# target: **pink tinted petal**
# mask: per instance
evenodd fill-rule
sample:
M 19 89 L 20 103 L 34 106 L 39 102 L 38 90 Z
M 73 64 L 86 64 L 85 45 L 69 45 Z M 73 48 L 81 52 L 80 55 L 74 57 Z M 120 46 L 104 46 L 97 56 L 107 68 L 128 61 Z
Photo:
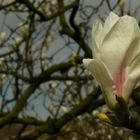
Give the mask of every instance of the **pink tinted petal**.
M 102 43 L 102 46 L 100 51 L 101 61 L 103 61 L 108 68 L 112 75 L 117 75 L 120 70 L 121 67 L 124 62 L 124 60 L 126 64 L 130 63 L 128 62 L 129 60 L 133 59 L 134 56 L 136 51 L 134 51 L 134 54 L 133 54 L 131 59 L 129 57 L 131 53 L 127 53 L 129 48 L 129 51 L 129 52 L 134 49 L 133 46 L 134 45 L 138 44 L 139 43 L 133 44 L 135 43 L 132 44 L 133 41 L 134 43 L 138 38 L 140 34 L 139 33 L 139 29 L 137 21 L 133 18 L 128 16 L 124 16 L 120 18 L 106 35 Z M 132 49 L 130 49 L 130 46 L 132 46 Z
M 83 59 L 83 63 L 84 65 L 92 74 L 101 86 L 106 102 L 110 108 L 111 109 L 115 108 L 117 104 L 116 98 L 115 94 L 116 96 L 115 89 L 114 91 L 113 86 L 114 82 L 113 84 L 112 74 L 111 76 L 107 68 L 100 60 L 94 59 Z
M 122 95 L 123 86 L 125 81 L 125 71 L 122 67 L 121 69 L 117 75 L 115 76 L 114 81 L 117 92 L 117 95 Z

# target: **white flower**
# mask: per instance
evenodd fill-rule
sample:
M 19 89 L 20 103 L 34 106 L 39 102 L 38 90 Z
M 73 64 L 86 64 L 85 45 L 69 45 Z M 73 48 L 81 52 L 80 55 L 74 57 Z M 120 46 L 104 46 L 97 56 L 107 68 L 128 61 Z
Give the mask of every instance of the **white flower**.
M 1 32 L 0 35 L 0 44 L 2 44 L 6 39 L 6 33 L 5 32 Z
M 22 38 L 18 37 L 15 39 L 16 44 L 19 44 L 22 40 Z
M 50 88 L 52 89 L 56 89 L 57 87 L 57 83 L 53 81 L 49 81 L 48 83 Z
M 117 104 L 116 95 L 118 96 L 122 96 L 126 102 L 127 103 L 131 95 L 132 91 L 137 83 L 140 76 L 140 30 L 137 22 L 135 18 L 126 15 L 121 17 L 119 17 L 115 14 L 112 11 L 107 18 L 103 27 L 100 21 L 96 22 L 93 26 L 92 32 L 93 48 L 93 59 L 84 59 L 83 62 L 85 66 L 92 74 L 93 75 L 100 85 L 104 94 L 106 102 L 111 109 L 115 108 L 116 104 Z
M 51 0 L 50 3 L 50 11 L 53 13 L 57 12 L 57 7 L 58 9 L 57 4 L 57 0 Z
M 0 86 L 4 85 L 6 81 L 6 75 L 4 74 L 0 74 Z
M 54 113 L 55 109 L 53 106 L 49 106 L 48 109 L 48 110 L 50 113 Z
M 69 110 L 67 107 L 63 106 L 61 106 L 60 109 L 63 113 L 67 113 Z
M 4 57 L 1 57 L 0 60 L 0 67 L 2 68 L 4 65 L 4 59 L 5 61 Z
M 69 102 L 73 101 L 72 96 L 72 94 L 70 92 L 66 97 L 68 101 L 71 101 Z
M 47 9 L 48 1 L 45 1 L 39 6 L 38 10 L 44 13 L 45 11 L 46 13 Z
M 72 81 L 68 81 L 70 80 L 66 81 L 66 83 L 69 87 L 70 86 L 72 85 Z
M 56 5 L 57 3 L 57 1 L 55 0 L 51 0 L 51 4 Z
M 21 23 L 19 24 L 21 33 L 22 33 L 26 35 L 28 34 L 29 30 L 29 24 L 25 24 Z
M 45 44 L 44 44 L 46 48 L 49 48 L 52 42 L 53 42 L 55 38 L 55 34 L 52 30 L 47 36 L 45 40 Z

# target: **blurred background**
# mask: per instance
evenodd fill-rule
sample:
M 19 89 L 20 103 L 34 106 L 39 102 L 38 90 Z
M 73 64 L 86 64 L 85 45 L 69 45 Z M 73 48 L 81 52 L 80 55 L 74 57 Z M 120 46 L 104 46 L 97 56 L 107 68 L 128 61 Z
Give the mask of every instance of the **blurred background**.
M 119 128 L 111 125 L 98 119 L 98 114 L 108 112 L 109 110 L 105 104 L 105 102 L 97 83 L 88 71 L 83 67 L 82 60 L 84 58 L 92 58 L 92 52 L 91 50 L 92 46 L 91 34 L 92 24 L 96 21 L 100 19 L 103 23 L 111 10 L 120 16 L 127 15 L 135 17 L 139 23 L 140 19 L 140 0 L 0 0 L 0 82 L 0 139 L 4 140 L 85 140 L 131 140 L 140 139 L 137 135 L 132 133 L 132 131 L 125 128 Z

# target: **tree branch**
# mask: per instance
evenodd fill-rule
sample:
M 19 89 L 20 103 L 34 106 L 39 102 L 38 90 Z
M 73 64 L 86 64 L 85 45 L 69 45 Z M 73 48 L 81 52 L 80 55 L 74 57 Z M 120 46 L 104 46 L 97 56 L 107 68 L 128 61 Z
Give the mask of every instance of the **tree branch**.
M 66 34 L 67 35 L 77 42 L 79 45 L 83 50 L 85 54 L 85 56 L 90 58 L 92 57 L 92 53 L 91 50 L 87 44 L 81 36 L 81 34 L 78 27 L 76 25 L 74 21 L 75 16 L 77 12 L 79 5 L 79 1 L 75 1 L 77 2 L 77 5 L 74 6 L 70 17 L 70 23 L 74 30 L 74 31 L 70 28 L 66 20 L 64 13 L 63 13 L 58 17 L 60 17 L 59 20 L 60 18 L 60 23 L 62 27 L 62 33 Z M 58 5 L 60 9 L 60 7 L 63 8 L 64 6 L 63 0 L 58 0 Z
M 90 108 L 92 105 L 92 109 L 94 109 L 98 107 L 99 106 L 103 105 L 105 103 L 104 99 L 97 99 L 100 94 L 101 90 L 100 91 L 98 87 L 97 89 L 93 90 L 95 91 L 89 95 L 82 101 L 77 105 L 75 105 L 75 106 L 72 110 L 65 114 L 61 117 L 59 119 L 55 120 L 49 118 L 44 125 L 41 126 L 35 129 L 35 130 L 28 134 L 24 136 L 20 136 L 22 137 L 18 140 L 33 140 L 39 137 L 41 134 L 46 133 L 51 134 L 55 134 L 59 132 L 60 130 L 66 123 L 79 115 L 80 115 L 87 112 L 91 112 Z M 93 101 L 94 99 L 94 103 Z
M 35 90 L 38 86 L 37 84 L 31 84 L 25 91 L 17 101 L 16 104 L 10 113 L 9 113 L 4 117 L 0 119 L 0 129 L 2 127 L 6 124 L 13 122 L 13 120 L 17 117 L 19 113 L 23 108 L 26 104 L 27 100 L 30 96 Z

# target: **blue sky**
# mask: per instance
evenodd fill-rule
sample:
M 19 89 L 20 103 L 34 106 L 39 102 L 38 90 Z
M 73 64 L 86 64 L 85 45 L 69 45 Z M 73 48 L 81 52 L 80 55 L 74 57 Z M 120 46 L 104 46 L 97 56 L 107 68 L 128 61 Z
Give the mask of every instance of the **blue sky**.
M 5 33 L 9 34 L 9 32 L 8 28 L 5 27 L 8 26 L 13 29 L 14 29 L 22 22 L 14 15 L 16 14 L 11 13 L 6 15 L 6 17 L 1 11 L 0 16 L 0 31 L 3 32 L 7 32 Z M 38 113 L 41 117 L 41 118 L 45 119 L 47 115 L 46 109 L 45 111 L 42 106 L 42 103 L 44 96 L 42 95 L 35 100 L 34 100 L 33 104 L 35 105 L 35 108 Z M 48 54 L 50 55 L 58 49 L 65 45 L 61 37 L 57 36 L 55 42 L 52 43 L 51 49 L 49 49 Z M 99 13 L 98 13 L 95 15 L 93 17 L 91 21 L 90 26 L 92 26 L 92 23 L 96 20 L 99 15 L 102 17 L 106 17 L 108 15 L 109 11 L 105 2 L 104 2 L 102 7 L 99 9 Z M 65 60 L 70 53 L 71 53 L 69 49 L 65 49 L 57 55 L 56 56 L 54 60 L 55 63 L 62 62 L 60 61 L 65 61 Z M 139 4 L 140 6 L 140 0 L 131 0 L 131 7 L 130 7 L 132 12 L 136 10 L 136 6 L 137 8 Z M 95 8 L 100 2 L 100 0 L 85 0 L 85 5 L 93 5 Z M 129 5 L 129 0 L 125 0 L 126 2 L 125 11 L 128 11 Z M 137 13 L 136 18 L 139 19 L 140 19 L 140 10 L 138 10 Z M 26 14 L 24 13 L 25 14 L 20 14 L 24 20 L 26 18 Z M 118 0 L 112 0 L 111 2 L 111 6 L 112 5 Z M 9 97 L 11 93 L 11 88 L 9 88 L 8 93 Z M 51 104 L 50 100 L 46 100 L 47 103 L 50 104 Z M 32 115 L 34 115 L 34 113 L 30 111 L 28 113 Z M 79 22 L 78 16 L 77 18 L 77 22 Z M 91 42 L 88 42 L 90 45 L 91 47 Z M 116 9 L 115 11 L 116 13 L 118 9 Z M 0 54 L 3 53 L 1 50 Z M 4 26 L 3 24 L 4 22 Z

